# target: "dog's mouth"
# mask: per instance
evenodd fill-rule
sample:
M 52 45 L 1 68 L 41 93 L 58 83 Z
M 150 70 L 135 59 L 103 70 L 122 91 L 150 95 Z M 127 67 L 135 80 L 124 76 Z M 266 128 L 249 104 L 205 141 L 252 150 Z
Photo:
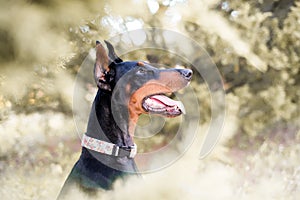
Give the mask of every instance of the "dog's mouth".
M 168 117 L 174 117 L 178 116 L 182 114 L 185 114 L 185 110 L 184 106 L 181 101 L 176 101 L 170 98 L 163 94 L 154 94 L 156 95 L 152 95 L 145 97 L 142 103 L 142 106 L 145 111 L 151 113 L 151 114 L 155 114 L 162 115 Z

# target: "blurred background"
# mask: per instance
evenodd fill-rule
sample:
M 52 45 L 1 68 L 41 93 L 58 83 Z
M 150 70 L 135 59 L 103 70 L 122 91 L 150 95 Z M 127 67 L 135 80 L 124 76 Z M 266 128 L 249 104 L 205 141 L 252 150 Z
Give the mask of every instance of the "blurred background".
M 145 181 L 133 180 L 125 184 L 116 183 L 115 190 L 101 194 L 101 199 L 178 199 L 184 197 L 188 199 L 298 199 L 300 195 L 300 66 L 300 0 L 227 0 L 149 0 L 145 1 L 131 0 L 121 2 L 116 0 L 108 1 L 91 0 L 83 1 L 35 0 L 7 1 L 1 0 L 0 15 L 0 184 L 0 199 L 55 199 L 66 177 L 80 154 L 80 143 L 73 117 L 72 105 L 75 79 L 82 63 L 97 40 L 104 40 L 123 32 L 142 28 L 157 27 L 176 31 L 194 40 L 206 50 L 220 71 L 226 91 L 226 118 L 221 138 L 212 153 L 204 159 L 199 159 L 200 148 L 211 118 L 210 95 L 203 80 L 191 82 L 201 106 L 201 115 L 199 136 L 186 154 L 178 161 L 171 166 L 156 173 L 145 175 Z M 137 59 L 153 61 L 171 66 L 188 64 L 180 62 L 171 55 L 137 51 L 127 55 L 127 59 Z M 139 145 L 141 152 L 150 147 L 163 145 L 174 136 L 162 133 L 150 141 Z M 85 85 L 87 102 L 92 101 L 95 88 L 92 78 Z M 176 121 L 167 125 L 165 132 L 170 132 L 176 125 Z

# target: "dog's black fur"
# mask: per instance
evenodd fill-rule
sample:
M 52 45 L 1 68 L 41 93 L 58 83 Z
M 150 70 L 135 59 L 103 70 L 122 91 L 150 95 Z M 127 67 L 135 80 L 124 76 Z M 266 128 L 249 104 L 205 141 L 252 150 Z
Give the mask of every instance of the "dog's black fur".
M 180 115 L 181 111 L 176 110 L 162 111 L 158 112 L 154 110 L 148 109 L 143 106 L 145 98 L 153 95 L 176 91 L 186 86 L 192 78 L 192 71 L 187 69 L 158 69 L 146 63 L 137 61 L 131 61 L 123 62 L 116 54 L 112 45 L 105 41 L 109 51 L 108 55 L 100 42 L 96 42 L 96 61 L 94 70 L 95 80 L 98 87 L 98 91 L 92 106 L 87 129 L 86 135 L 115 144 L 120 147 L 128 147 L 134 145 L 133 136 L 135 124 L 139 115 L 143 113 L 151 113 L 163 115 L 169 117 L 174 117 Z M 106 190 L 111 189 L 112 185 L 116 179 L 124 177 L 128 175 L 137 174 L 138 172 L 134 159 L 127 156 L 114 156 L 103 154 L 89 150 L 83 147 L 81 155 L 67 179 L 59 196 L 59 200 L 66 198 L 73 187 L 91 194 L 101 188 Z M 119 112 L 116 121 L 116 114 L 114 114 L 114 108 Z

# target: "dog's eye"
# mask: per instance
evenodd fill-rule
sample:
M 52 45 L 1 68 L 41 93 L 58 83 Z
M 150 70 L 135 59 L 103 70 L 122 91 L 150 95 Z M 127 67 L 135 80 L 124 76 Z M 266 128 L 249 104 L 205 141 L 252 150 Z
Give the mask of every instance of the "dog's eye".
M 147 73 L 147 70 L 145 68 L 141 67 L 140 67 L 137 72 L 139 74 L 143 74 Z
M 140 67 L 137 72 L 137 74 L 144 75 L 150 75 L 154 74 L 154 71 L 150 69 L 147 69 L 143 67 Z

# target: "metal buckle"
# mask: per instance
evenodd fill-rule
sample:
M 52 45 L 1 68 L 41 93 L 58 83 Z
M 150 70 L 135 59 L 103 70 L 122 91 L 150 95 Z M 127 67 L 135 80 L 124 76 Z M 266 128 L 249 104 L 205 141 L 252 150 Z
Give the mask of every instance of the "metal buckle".
M 118 156 L 120 147 L 116 145 L 115 146 L 115 151 L 114 156 Z
M 134 158 L 136 156 L 137 152 L 137 145 L 135 144 L 132 146 L 122 146 L 120 147 L 116 145 L 113 147 L 115 147 L 113 153 L 114 156 L 127 156 L 131 158 Z M 121 155 L 118 154 L 120 153 Z M 125 155 L 124 153 L 125 151 Z M 120 151 L 121 150 L 123 151 Z
M 135 143 L 134 146 L 129 147 L 131 148 L 129 157 L 132 158 L 134 158 L 136 156 L 137 152 L 137 146 Z

